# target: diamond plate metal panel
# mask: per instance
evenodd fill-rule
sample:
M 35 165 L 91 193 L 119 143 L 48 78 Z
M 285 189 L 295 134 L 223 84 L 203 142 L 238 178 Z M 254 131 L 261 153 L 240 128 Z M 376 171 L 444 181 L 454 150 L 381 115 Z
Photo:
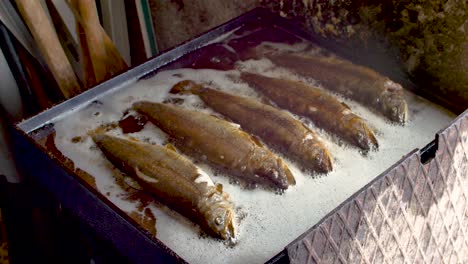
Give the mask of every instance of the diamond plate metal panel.
M 345 202 L 305 234 L 287 247 L 290 263 L 468 263 L 468 110 L 449 127 L 438 134 L 438 147 L 435 157 L 425 164 L 421 164 L 419 152 L 412 153 Z

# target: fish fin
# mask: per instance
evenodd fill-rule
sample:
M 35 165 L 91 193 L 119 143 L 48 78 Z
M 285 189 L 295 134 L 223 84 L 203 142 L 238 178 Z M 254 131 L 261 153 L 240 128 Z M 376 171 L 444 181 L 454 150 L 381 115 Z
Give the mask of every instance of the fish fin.
M 216 183 L 215 187 L 216 185 L 216 190 L 220 193 L 224 192 L 223 191 L 223 185 L 220 183 Z
M 253 135 L 249 135 L 252 140 L 256 145 L 260 147 L 264 147 L 263 143 L 261 141 L 257 136 Z
M 303 127 L 310 133 L 313 134 L 314 137 L 317 136 L 317 133 L 309 127 L 302 122 L 300 122 Z
M 135 173 L 137 177 L 145 182 L 150 184 L 154 184 L 158 183 L 159 180 L 153 177 L 149 176 L 146 174 L 142 172 L 137 168 L 135 168 Z
M 345 108 L 350 109 L 351 109 L 346 103 L 342 102 L 341 103 Z
M 128 140 L 141 143 L 141 142 L 138 138 L 131 136 L 130 137 L 129 135 Z
M 270 100 L 267 97 L 261 96 L 259 100 L 262 103 L 278 109 L 280 108 L 276 105 Z
M 124 176 L 124 182 L 125 184 L 133 189 L 138 190 L 143 190 L 143 189 L 138 183 L 136 180 L 128 176 Z
M 164 145 L 166 148 L 175 152 L 177 152 L 177 150 L 174 145 L 170 144 L 172 143 L 168 143 Z
M 196 94 L 202 87 L 201 85 L 191 80 L 184 80 L 182 81 L 177 83 L 171 88 L 170 93 L 175 94 Z
M 209 114 L 209 115 L 218 119 L 224 120 L 225 121 L 233 123 L 232 122 L 232 121 L 226 117 L 222 115 L 216 113 L 214 114 L 210 113 L 212 114 Z

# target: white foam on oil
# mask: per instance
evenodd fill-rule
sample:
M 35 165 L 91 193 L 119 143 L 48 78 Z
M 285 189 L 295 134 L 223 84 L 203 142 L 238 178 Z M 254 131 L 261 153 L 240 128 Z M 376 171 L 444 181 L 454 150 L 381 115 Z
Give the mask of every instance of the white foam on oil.
M 365 119 L 377 132 L 377 136 L 380 146 L 379 150 L 363 157 L 356 148 L 338 144 L 326 133 L 318 130 L 324 142 L 334 159 L 334 170 L 328 175 L 320 177 L 313 177 L 302 172 L 292 163 L 287 160 L 298 184 L 280 195 L 262 189 L 246 190 L 237 185 L 231 184 L 229 178 L 215 172 L 205 164 L 197 164 L 214 182 L 222 184 L 243 217 L 239 222 L 238 244 L 231 249 L 221 241 L 200 235 L 200 230 L 196 225 L 165 207 L 155 203 L 148 206 L 157 219 L 157 238 L 190 263 L 263 263 L 275 255 L 296 238 L 311 227 L 342 202 L 408 153 L 414 149 L 423 147 L 434 138 L 435 133 L 449 124 L 454 116 L 435 105 L 409 93 L 407 99 L 410 112 L 410 120 L 406 126 L 392 125 L 383 118 L 357 103 L 341 98 L 356 113 Z M 88 136 L 79 143 L 71 143 L 73 137 L 82 136 L 99 125 L 119 120 L 134 102 L 142 100 L 161 102 L 169 98 L 184 98 L 183 107 L 215 114 L 212 110 L 205 108 L 198 97 L 191 95 L 168 95 L 169 88 L 180 80 L 191 79 L 239 95 L 257 97 L 257 93 L 236 79 L 240 73 L 236 70 L 227 71 L 180 69 L 159 73 L 151 79 L 141 81 L 119 91 L 101 100 L 102 104 L 93 104 L 64 118 L 55 124 L 57 148 L 74 162 L 75 166 L 82 169 L 95 177 L 98 191 L 109 194 L 107 198 L 126 213 L 135 211 L 140 202 L 130 202 L 125 199 L 125 193 L 115 182 L 112 171 L 113 167 L 104 157 Z M 274 67 L 268 60 L 246 62 L 239 66 L 242 70 L 250 70 L 274 77 L 294 79 L 308 82 L 313 81 L 302 78 L 283 69 Z M 168 138 L 158 128 L 148 123 L 142 131 L 124 136 L 131 137 L 155 144 L 164 144 Z M 122 136 L 121 130 L 117 128 L 108 133 Z M 307 122 L 308 126 L 317 130 L 311 123 Z

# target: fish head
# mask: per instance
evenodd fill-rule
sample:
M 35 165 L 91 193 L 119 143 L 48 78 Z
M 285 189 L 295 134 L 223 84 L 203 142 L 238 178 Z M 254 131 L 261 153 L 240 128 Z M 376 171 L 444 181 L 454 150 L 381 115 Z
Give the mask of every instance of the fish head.
M 224 240 L 234 240 L 236 237 L 236 219 L 233 207 L 228 194 L 222 191 L 222 185 L 218 184 L 217 183 L 216 187 L 211 187 L 211 193 L 206 196 L 202 200 L 199 205 L 202 216 L 204 220 L 206 229 L 211 233 L 216 236 Z
M 373 151 L 378 149 L 379 145 L 373 130 L 368 126 L 364 120 L 357 116 L 355 116 L 348 122 L 352 125 L 349 128 L 350 136 L 354 142 L 354 144 L 364 151 L 365 154 L 369 151 Z
M 333 170 L 332 160 L 330 155 L 327 149 L 321 146 L 315 146 L 315 144 L 311 150 L 313 151 L 304 152 L 307 154 L 306 155 L 303 160 L 306 160 L 310 162 L 310 167 L 311 167 L 313 171 L 315 171 L 319 173 L 328 173 Z
M 261 181 L 266 182 L 274 188 L 287 189 L 291 185 L 295 185 L 295 179 L 292 173 L 286 163 L 280 158 L 269 154 L 257 164 L 256 168 L 254 172 L 255 176 Z
M 408 107 L 403 95 L 403 89 L 401 85 L 390 80 L 384 82 L 385 90 L 381 98 L 381 104 L 382 108 L 385 113 L 385 115 L 391 119 L 391 121 L 397 122 L 403 124 L 407 121 L 408 117 Z

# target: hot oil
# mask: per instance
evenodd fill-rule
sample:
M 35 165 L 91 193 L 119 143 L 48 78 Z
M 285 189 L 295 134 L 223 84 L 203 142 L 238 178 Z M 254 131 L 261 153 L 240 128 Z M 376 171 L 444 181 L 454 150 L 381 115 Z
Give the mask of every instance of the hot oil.
M 340 143 L 307 120 L 296 116 L 312 129 L 318 132 L 333 157 L 334 170 L 327 175 L 311 175 L 302 171 L 293 163 L 286 160 L 295 176 L 297 185 L 288 189 L 282 196 L 260 188 L 247 190 L 236 184 L 230 184 L 231 178 L 213 170 L 210 166 L 197 162 L 197 166 L 209 175 L 215 183 L 221 183 L 239 210 L 238 214 L 243 217 L 239 227 L 238 244 L 231 248 L 215 238 L 199 236 L 200 229 L 189 221 L 166 207 L 153 203 L 145 206 L 156 216 L 157 236 L 161 241 L 190 263 L 257 263 L 264 262 L 280 251 L 289 243 L 308 229 L 352 194 L 415 148 L 420 148 L 432 140 L 436 132 L 447 125 L 454 117 L 442 109 L 412 94 L 406 95 L 411 115 L 409 122 L 404 126 L 390 124 L 383 118 L 357 103 L 340 97 L 356 113 L 365 119 L 376 131 L 380 146 L 379 150 L 363 155 L 355 148 Z M 182 107 L 217 115 L 214 111 L 204 106 L 203 102 L 195 95 L 168 94 L 171 87 L 178 82 L 187 79 L 193 80 L 235 94 L 261 99 L 255 91 L 238 80 L 239 70 L 225 71 L 181 69 L 161 72 L 149 79 L 140 81 L 102 99 L 100 104 L 93 104 L 64 118 L 55 124 L 56 133 L 55 144 L 60 151 L 74 162 L 75 166 L 95 176 L 97 189 L 103 193 L 109 193 L 108 199 L 128 214 L 141 206 L 141 202 L 128 200 L 125 191 L 115 183 L 111 165 L 104 157 L 88 136 L 88 132 L 103 124 L 114 123 L 136 113 L 125 114 L 133 103 L 141 100 L 175 102 Z M 250 60 L 236 65 L 240 70 L 258 72 L 268 76 L 298 80 L 318 85 L 315 81 L 297 76 L 286 70 L 276 67 L 267 60 Z M 112 135 L 134 138 L 152 144 L 165 145 L 168 140 L 166 134 L 148 121 L 139 132 L 140 127 L 125 134 L 121 126 L 106 132 Z M 305 47 L 292 46 L 287 48 L 300 50 Z M 73 140 L 79 136 L 79 141 Z

